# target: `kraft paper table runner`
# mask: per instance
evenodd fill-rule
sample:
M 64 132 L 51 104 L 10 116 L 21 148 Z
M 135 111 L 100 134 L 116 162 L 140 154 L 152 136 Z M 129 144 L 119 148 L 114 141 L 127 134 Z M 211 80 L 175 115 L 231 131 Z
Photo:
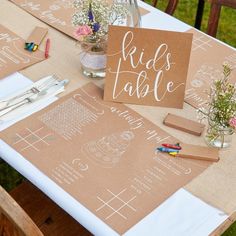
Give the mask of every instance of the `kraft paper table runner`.
M 45 0 L 11 0 L 11 2 L 12 2 L 23 9 L 42 21 L 46 23 L 60 31 L 70 36 L 71 37 L 76 39 L 74 35 L 75 27 L 73 27 L 71 22 L 72 16 L 75 12 L 76 8 L 73 8 L 73 4 L 74 0 L 65 0 L 67 1 L 59 0 L 55 0 L 51 1 Z M 149 11 L 145 9 L 141 8 L 140 9 L 141 16 L 146 14 L 150 12 Z
M 2 132 L 0 137 L 80 202 L 96 215 L 120 234 L 125 232 L 147 215 L 177 190 L 188 183 L 206 169 L 212 163 L 208 162 L 169 157 L 168 154 L 156 153 L 156 147 L 164 142 L 175 143 L 176 139 L 134 111 L 123 104 L 106 102 L 102 100 L 103 91 L 94 84 L 90 83 L 74 91 L 48 107 Z
M 185 94 L 185 101 L 194 107 L 197 108 L 204 106 L 208 98 L 207 91 L 209 91 L 212 81 L 216 80 L 221 78 L 223 70 L 222 63 L 229 63 L 232 67 L 236 67 L 236 50 L 229 47 L 221 43 L 205 34 L 200 32 L 195 29 L 187 30 L 187 33 L 193 33 L 193 39 L 188 76 L 186 89 Z M 236 83 L 236 70 L 232 70 L 231 81 Z
M 236 211 L 235 197 L 236 195 L 236 179 L 235 174 L 236 164 L 235 160 L 236 156 L 235 153 L 236 141 L 236 137 L 234 137 L 231 147 L 227 149 L 220 151 L 220 161 L 217 163 L 212 165 L 204 172 L 184 187 L 185 189 L 212 206 L 216 207 L 229 215 Z
M 34 53 L 26 51 L 24 48 L 25 41 L 20 37 L 5 27 L 0 24 L 0 79 L 1 79 L 15 72 L 41 61 L 45 59 L 44 54 L 42 51 L 38 50 Z

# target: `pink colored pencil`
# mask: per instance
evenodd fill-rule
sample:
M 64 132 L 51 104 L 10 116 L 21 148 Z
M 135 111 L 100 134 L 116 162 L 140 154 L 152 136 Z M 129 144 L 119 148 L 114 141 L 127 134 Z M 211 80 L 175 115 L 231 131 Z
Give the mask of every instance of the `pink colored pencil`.
M 49 37 L 46 41 L 45 52 L 45 58 L 47 59 L 49 56 L 50 45 L 50 41 Z

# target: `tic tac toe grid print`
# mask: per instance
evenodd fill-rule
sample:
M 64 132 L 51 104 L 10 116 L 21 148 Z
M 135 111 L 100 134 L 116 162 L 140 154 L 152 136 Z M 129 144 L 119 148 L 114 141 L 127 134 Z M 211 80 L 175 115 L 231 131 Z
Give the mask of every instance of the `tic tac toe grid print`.
M 126 188 L 117 193 L 115 193 L 108 189 L 106 189 L 107 191 L 110 195 L 106 200 L 100 196 L 97 196 L 97 199 L 101 202 L 101 206 L 99 206 L 96 210 L 96 212 L 100 212 L 107 208 L 109 213 L 105 216 L 105 220 L 108 220 L 112 217 L 116 215 L 117 215 L 125 220 L 127 220 L 129 216 L 126 215 L 121 211 L 125 208 L 131 211 L 136 212 L 137 210 L 133 205 L 133 203 L 132 203 L 136 198 L 137 197 L 136 195 L 132 196 L 129 197 L 128 200 L 123 197 L 124 193 L 128 190 Z M 116 204 L 113 203 L 116 202 Z M 109 211 L 110 209 L 110 213 Z
M 40 152 L 40 150 L 46 146 L 50 146 L 50 140 L 53 136 L 52 133 L 48 132 L 43 126 L 39 128 L 34 130 L 30 128 L 26 128 L 20 132 L 15 134 L 15 141 L 13 144 L 15 147 L 20 149 L 20 152 L 31 151 Z

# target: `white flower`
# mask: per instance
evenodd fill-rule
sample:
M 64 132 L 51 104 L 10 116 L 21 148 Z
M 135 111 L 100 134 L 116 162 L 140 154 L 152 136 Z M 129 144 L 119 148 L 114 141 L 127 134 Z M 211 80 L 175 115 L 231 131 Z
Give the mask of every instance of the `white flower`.
M 127 16 L 128 12 L 127 6 L 121 1 L 114 2 L 110 4 L 105 0 L 75 0 L 74 3 L 74 7 L 79 10 L 72 16 L 72 22 L 74 26 L 81 26 L 85 25 L 90 26 L 93 30 L 93 28 L 95 24 L 99 24 L 99 30 L 95 32 L 93 32 L 93 37 L 98 39 L 104 37 L 108 32 L 108 26 L 114 24 L 114 23 L 121 24 Z M 89 17 L 89 12 L 92 12 L 92 19 L 90 18 Z

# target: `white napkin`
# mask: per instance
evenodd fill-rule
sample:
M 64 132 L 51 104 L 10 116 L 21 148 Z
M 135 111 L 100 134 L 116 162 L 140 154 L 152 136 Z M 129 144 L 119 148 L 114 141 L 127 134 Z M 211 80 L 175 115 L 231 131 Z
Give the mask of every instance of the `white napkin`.
M 28 105 L 28 106 L 16 111 L 10 113 L 9 116 L 7 115 L 2 118 L 0 118 L 0 131 L 4 130 L 5 129 L 19 121 L 44 108 L 52 103 L 58 99 L 56 96 L 54 97 L 46 98 L 38 101 L 34 103 Z M 4 97 L 5 97 L 9 96 L 17 91 L 25 88 L 34 83 L 29 79 L 23 75 L 17 72 L 1 80 L 0 81 L 0 99 Z
M 18 72 L 11 75 L 0 80 L 0 99 L 3 99 L 1 98 L 6 97 L 18 91 L 19 90 L 31 85 L 33 82 Z

